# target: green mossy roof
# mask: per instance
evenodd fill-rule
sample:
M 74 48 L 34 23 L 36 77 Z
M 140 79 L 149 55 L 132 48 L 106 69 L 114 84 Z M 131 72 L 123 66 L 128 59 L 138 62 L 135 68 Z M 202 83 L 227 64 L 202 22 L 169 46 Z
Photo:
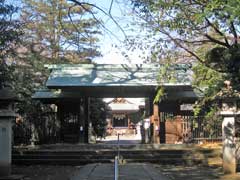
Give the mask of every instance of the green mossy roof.
M 176 81 L 172 82 L 166 80 L 162 80 L 159 76 L 160 66 L 162 65 L 156 64 L 133 64 L 129 65 L 123 64 L 119 65 L 109 64 L 81 64 L 77 65 L 51 65 L 47 68 L 51 69 L 51 73 L 46 84 L 48 88 L 74 87 L 80 87 L 103 86 L 158 86 L 160 79 L 162 85 L 177 85 L 191 85 L 191 72 L 183 65 L 175 65 L 176 70 L 175 76 Z

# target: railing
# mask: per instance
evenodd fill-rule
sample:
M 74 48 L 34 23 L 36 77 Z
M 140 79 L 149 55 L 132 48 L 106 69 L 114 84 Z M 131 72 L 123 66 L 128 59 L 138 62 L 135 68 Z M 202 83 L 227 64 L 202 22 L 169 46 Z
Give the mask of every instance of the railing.
M 118 156 L 115 156 L 114 165 L 114 180 L 118 180 L 119 173 L 119 169 L 118 160 L 119 162 Z
M 117 146 L 117 155 L 115 156 L 114 163 L 114 180 L 118 180 L 119 174 L 119 164 L 120 150 L 119 138 L 119 134 L 118 133 Z
M 117 153 L 118 159 L 119 161 L 120 153 L 120 141 L 119 143 L 120 139 L 120 134 L 118 134 L 117 138 L 118 136 L 117 143 Z

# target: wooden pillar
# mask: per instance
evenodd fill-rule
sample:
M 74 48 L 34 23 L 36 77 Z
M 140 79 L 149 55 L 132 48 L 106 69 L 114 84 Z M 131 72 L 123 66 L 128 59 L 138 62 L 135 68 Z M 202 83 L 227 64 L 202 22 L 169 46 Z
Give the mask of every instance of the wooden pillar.
M 160 140 L 160 144 L 165 144 L 166 142 L 166 124 L 165 119 L 162 119 L 161 117 L 160 122 L 160 131 L 159 129 L 160 133 L 159 131 Z
M 149 107 L 150 116 L 152 127 L 152 141 L 151 139 L 152 143 L 160 144 L 159 143 L 159 126 L 160 128 L 159 119 L 159 110 L 158 105 L 153 103 L 154 98 L 152 97 L 150 97 L 149 100 L 149 105 L 150 109 Z
M 154 97 L 150 97 L 148 102 L 149 108 L 149 116 L 152 116 L 154 112 L 154 108 L 153 103 L 154 105 L 153 101 L 154 103 Z
M 89 143 L 89 97 L 85 97 L 84 100 L 84 143 Z
M 85 99 L 81 98 L 83 99 L 80 99 L 79 115 L 79 143 L 84 143 L 85 136 L 84 134 L 85 118 Z
M 63 142 L 64 138 L 63 125 L 64 118 L 63 105 L 59 103 L 58 105 L 57 103 L 57 108 L 58 106 L 57 111 L 57 119 L 59 120 L 60 124 L 60 137 L 59 137 L 61 142 Z
M 154 131 L 153 136 L 153 143 L 159 144 L 160 143 L 159 134 L 160 127 L 159 116 L 159 108 L 157 104 L 153 104 L 153 117 L 154 129 L 153 133 Z

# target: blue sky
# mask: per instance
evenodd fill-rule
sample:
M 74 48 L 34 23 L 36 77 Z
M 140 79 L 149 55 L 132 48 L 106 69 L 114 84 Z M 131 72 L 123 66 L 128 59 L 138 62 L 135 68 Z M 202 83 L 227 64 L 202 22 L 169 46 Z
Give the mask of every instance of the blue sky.
M 112 5 L 111 12 L 111 14 L 113 17 L 118 23 L 124 31 L 124 34 L 122 31 L 109 17 L 100 13 L 99 16 L 103 20 L 105 27 L 112 32 L 108 32 L 104 31 L 102 38 L 101 36 L 100 48 L 103 55 L 103 57 L 96 59 L 95 62 L 100 63 L 118 63 L 116 64 L 123 63 L 140 63 L 143 61 L 138 56 L 142 53 L 141 50 L 137 49 L 133 52 L 123 48 L 119 47 L 124 46 L 123 42 L 125 38 L 125 35 L 129 36 L 130 35 L 137 35 L 138 32 L 139 34 L 139 27 L 133 27 L 133 24 L 132 26 L 134 16 L 131 12 L 131 9 L 128 3 L 127 5 L 127 0 L 115 0 Z M 89 0 L 88 2 L 94 3 L 95 4 L 103 9 L 107 12 L 109 11 L 111 4 L 111 0 Z M 122 55 L 122 51 L 123 51 L 127 54 L 129 58 L 127 59 Z M 135 29 L 135 32 L 131 31 L 131 29 Z

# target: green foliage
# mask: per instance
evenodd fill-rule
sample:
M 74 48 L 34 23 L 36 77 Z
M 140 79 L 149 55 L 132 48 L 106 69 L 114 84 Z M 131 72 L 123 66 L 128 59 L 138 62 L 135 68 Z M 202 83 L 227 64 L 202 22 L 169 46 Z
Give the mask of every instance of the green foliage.
M 179 1 L 171 0 L 167 1 L 163 0 L 132 0 L 132 2 L 136 11 L 141 12 L 142 17 L 147 17 L 150 19 L 146 19 L 154 23 L 159 25 L 159 26 L 173 30 L 182 35 L 187 36 L 191 36 L 196 32 L 201 31 L 200 27 L 204 27 L 204 23 L 206 22 L 206 18 L 212 20 L 216 26 L 217 25 L 224 30 L 228 30 L 230 22 L 234 21 L 234 23 L 238 24 L 240 19 L 240 14 L 238 10 L 240 7 L 239 1 L 232 0 L 228 1 L 215 0 L 209 1 L 197 1 L 193 0 Z M 162 19 L 154 19 L 156 14 Z M 201 30 L 205 30 L 209 27 L 205 25 L 205 28 Z
M 0 89 L 4 86 L 11 86 L 11 82 L 13 78 L 12 73 L 14 69 L 9 65 L 13 62 L 7 60 L 12 54 L 12 50 L 15 48 L 14 47 L 18 42 L 21 34 L 22 34 L 21 28 L 21 24 L 16 20 L 12 19 L 12 16 L 17 12 L 17 8 L 11 5 L 7 5 L 4 0 L 0 0 L 0 51 Z
M 221 0 L 203 1 L 193 0 L 179 1 L 171 0 L 167 1 L 163 0 L 132 0 L 134 9 L 143 21 L 142 23 L 145 27 L 149 27 L 149 31 L 153 31 L 151 39 L 156 39 L 156 43 L 160 48 L 159 54 L 164 54 L 164 52 L 178 52 L 176 57 L 180 59 L 183 57 L 184 59 L 188 56 L 191 61 L 194 59 L 198 61 L 193 69 L 194 73 L 194 86 L 200 90 L 204 96 L 198 102 L 195 108 L 195 115 L 204 115 L 209 123 L 205 123 L 213 128 L 212 124 L 217 123 L 218 119 L 217 113 L 219 106 L 216 100 L 216 96 L 221 96 L 226 89 L 224 85 L 224 81 L 229 81 L 230 85 L 226 93 L 232 96 L 233 92 L 239 94 L 240 88 L 240 60 L 239 34 L 240 14 L 240 1 L 232 0 Z M 158 55 L 154 54 L 153 57 L 161 57 Z M 160 97 L 163 93 L 160 88 Z M 185 53 L 184 57 L 180 55 Z
M 206 58 L 206 62 L 208 65 L 210 67 L 220 72 L 222 72 L 226 74 L 225 79 L 226 80 L 230 81 L 233 90 L 239 91 L 240 89 L 240 70 L 239 72 L 240 66 L 240 61 L 239 63 L 240 55 L 240 47 L 239 43 L 228 48 L 224 48 L 220 47 L 214 48 L 207 53 Z
M 229 73 L 238 73 L 240 65 L 239 61 L 240 57 L 240 45 L 238 44 L 239 45 L 234 45 L 228 48 L 220 47 L 213 48 L 213 49 L 207 52 L 206 57 L 206 61 L 205 61 L 211 68 L 216 70 L 220 72 Z
M 184 1 L 179 1 L 169 0 L 171 1 L 159 0 L 155 1 L 151 0 L 139 0 L 141 1 L 132 0 L 133 5 L 135 10 L 143 20 L 143 24 L 156 34 L 156 44 L 162 44 L 162 49 L 160 53 L 164 51 L 169 53 L 179 51 L 176 54 L 177 58 L 183 58 L 179 55 L 185 53 L 190 55 L 190 59 L 196 59 L 202 63 L 201 67 L 205 66 L 219 72 L 223 72 L 227 74 L 222 80 L 231 80 L 233 86 L 239 85 L 239 44 L 238 46 L 239 37 L 238 33 L 240 17 L 239 9 L 240 7 L 240 2 L 235 0 L 225 1 L 216 0 L 210 1 L 194 1 L 190 0 Z M 213 88 L 208 88 L 208 91 L 217 92 L 216 86 L 211 85 L 211 81 L 207 82 L 203 82 Z M 200 69 L 196 78 L 205 78 L 209 73 L 200 74 Z M 169 46 L 164 46 L 167 42 Z
M 205 65 L 201 63 L 197 63 L 192 69 L 194 73 L 193 76 L 193 85 L 201 90 L 206 94 L 204 95 L 210 94 L 212 95 L 219 91 L 223 85 L 223 82 L 225 75 L 205 66 Z M 213 89 L 217 89 L 216 91 L 212 91 Z
M 14 70 L 14 67 L 12 66 L 7 65 L 5 61 L 3 60 L 5 59 L 1 59 L 0 66 L 0 90 L 3 87 L 12 87 L 12 84 L 11 83 L 13 79 L 13 74 L 12 74 Z M 3 56 L 2 58 L 4 58 Z
M 109 109 L 105 102 L 101 99 L 93 98 L 91 98 L 90 103 L 90 120 L 91 120 L 94 131 L 95 132 L 97 136 L 102 137 L 104 136 L 106 129 L 107 122 L 106 120 L 108 113 Z
M 187 54 L 203 63 L 205 60 L 205 56 L 203 56 L 209 49 L 203 53 L 198 50 L 204 46 L 212 48 L 217 45 L 223 47 L 231 49 L 232 45 L 238 44 L 239 38 L 238 31 L 239 27 L 240 15 L 239 11 L 240 3 L 234 0 L 226 1 L 215 0 L 211 1 L 195 1 L 190 0 L 184 1 L 179 1 L 169 0 L 171 1 L 159 0 L 155 1 L 151 0 L 131 0 L 137 15 L 139 15 L 142 20 L 143 27 L 149 27 L 149 31 L 153 32 L 150 39 L 155 39 L 156 43 L 152 43 L 152 46 L 157 45 L 161 47 L 159 53 L 162 54 L 167 51 L 172 50 L 172 52 L 178 52 L 177 55 L 181 54 L 180 52 Z M 208 66 L 207 61 L 204 65 Z
M 32 0 L 24 0 L 24 8 L 21 15 L 21 19 L 25 24 L 25 31 L 26 35 L 25 42 L 25 46 L 33 53 L 37 53 L 45 58 L 49 58 L 50 62 L 55 63 L 64 63 L 69 62 L 76 63 L 80 63 L 86 60 L 91 59 L 95 57 L 100 55 L 97 49 L 99 47 L 95 44 L 98 42 L 98 36 L 102 33 L 98 30 L 99 22 L 89 16 L 88 14 L 91 8 L 87 6 L 81 7 L 77 6 L 73 3 L 71 3 L 65 0 L 46 0 L 42 1 Z
M 14 60 L 16 64 L 10 67 L 15 67 L 14 71 L 5 74 L 13 76 L 12 77 L 11 83 L 21 100 L 22 101 L 16 105 L 16 110 L 21 116 L 23 120 L 22 128 L 24 126 L 26 133 L 29 129 L 39 143 L 44 143 L 56 140 L 59 129 L 59 123 L 56 119 L 56 115 L 50 105 L 46 105 L 31 99 L 32 94 L 37 90 L 43 88 L 49 73 L 44 67 L 44 64 L 61 63 L 79 63 L 88 62 L 93 58 L 100 55 L 97 49 L 98 35 L 100 35 L 98 28 L 99 23 L 89 16 L 87 11 L 92 9 L 89 7 L 81 8 L 65 0 L 52 0 L 48 1 L 28 0 L 23 0 L 23 8 L 20 14 L 19 19 L 23 25 L 24 34 L 21 39 L 21 44 L 15 48 L 14 54 L 15 52 Z
M 215 136 L 217 131 L 220 131 L 215 127 L 221 127 L 222 119 L 218 114 L 220 106 L 216 100 L 216 97 L 219 91 L 222 89 L 223 85 L 223 79 L 225 78 L 225 74 L 219 73 L 219 72 L 207 67 L 201 63 L 197 63 L 193 68 L 194 73 L 193 80 L 193 86 L 201 91 L 202 97 L 200 97 L 194 108 L 194 116 L 197 117 L 203 117 L 204 130 L 209 133 L 211 137 Z
M 166 95 L 165 91 L 163 86 L 160 86 L 154 99 L 154 103 L 161 102 L 163 99 L 164 101 L 164 99 Z
M 193 76 L 193 85 L 194 87 L 199 89 L 203 95 L 205 101 L 214 101 L 217 93 L 220 91 L 223 85 L 223 81 L 225 76 L 225 74 L 219 73 L 219 72 L 207 67 L 204 65 L 200 63 L 198 63 L 192 68 L 194 73 Z
M 0 56 L 6 55 L 8 52 L 8 51 L 12 49 L 14 44 L 15 44 L 19 41 L 19 37 L 22 33 L 21 30 L 21 25 L 19 21 L 15 20 L 12 18 L 17 11 L 18 9 L 12 5 L 7 4 L 6 5 L 5 0 L 0 0 L 0 30 L 1 28 L 0 35 Z
M 189 65 L 185 64 L 177 64 L 175 59 L 171 57 L 174 57 L 170 55 L 168 55 L 168 58 L 164 59 L 164 63 L 162 63 L 159 70 L 158 81 L 159 86 L 158 89 L 157 93 L 154 100 L 154 103 L 160 102 L 165 99 L 167 98 L 167 93 L 164 88 L 164 84 L 171 84 L 184 83 L 187 81 L 189 81 L 189 77 L 185 75 L 187 74 L 186 73 L 190 67 Z

